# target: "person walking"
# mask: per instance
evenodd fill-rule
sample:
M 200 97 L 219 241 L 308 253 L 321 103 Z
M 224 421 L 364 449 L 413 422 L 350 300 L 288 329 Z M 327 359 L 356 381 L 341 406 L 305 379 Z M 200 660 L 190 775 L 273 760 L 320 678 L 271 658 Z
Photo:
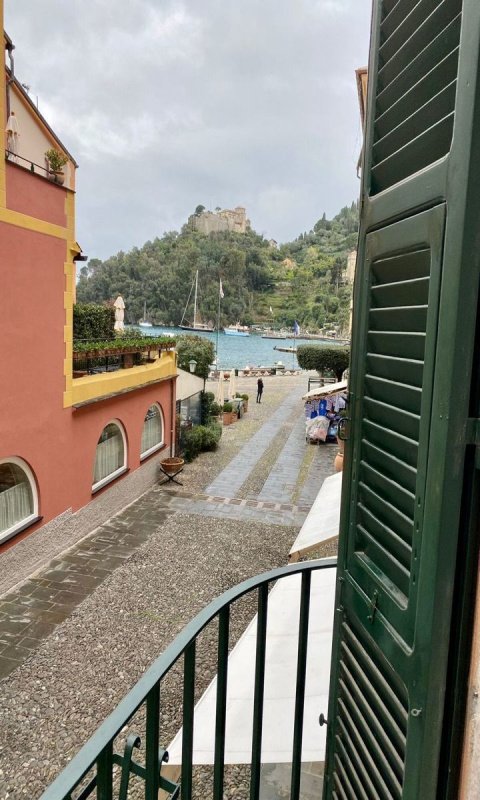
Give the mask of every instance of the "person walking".
M 261 399 L 263 391 L 264 386 L 263 381 L 260 377 L 257 382 L 257 397 L 256 401 L 257 403 L 261 403 Z

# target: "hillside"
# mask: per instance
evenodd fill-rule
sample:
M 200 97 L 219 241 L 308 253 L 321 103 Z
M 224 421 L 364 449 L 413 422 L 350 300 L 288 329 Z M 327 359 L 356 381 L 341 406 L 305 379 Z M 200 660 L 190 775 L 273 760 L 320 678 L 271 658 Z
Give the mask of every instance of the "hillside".
M 332 221 L 322 217 L 310 232 L 301 234 L 295 241 L 283 245 L 277 249 L 270 246 L 267 240 L 253 231 L 242 234 L 227 232 L 212 233 L 207 236 L 185 225 L 180 233 L 170 232 L 126 253 L 120 252 L 104 261 L 92 259 L 81 270 L 77 288 L 77 302 L 105 302 L 121 294 L 126 302 L 126 322 L 134 323 L 143 316 L 144 300 L 147 307 L 147 318 L 158 324 L 177 325 L 181 319 L 196 270 L 199 270 L 199 309 L 203 319 L 217 321 L 218 281 L 221 276 L 225 296 L 221 304 L 221 325 L 239 321 L 246 324 L 292 325 L 296 318 L 302 327 L 312 330 L 336 324 L 343 328 L 348 322 L 351 288 L 343 283 L 348 252 L 356 247 L 358 220 L 357 204 L 353 203 L 351 207 L 345 207 Z

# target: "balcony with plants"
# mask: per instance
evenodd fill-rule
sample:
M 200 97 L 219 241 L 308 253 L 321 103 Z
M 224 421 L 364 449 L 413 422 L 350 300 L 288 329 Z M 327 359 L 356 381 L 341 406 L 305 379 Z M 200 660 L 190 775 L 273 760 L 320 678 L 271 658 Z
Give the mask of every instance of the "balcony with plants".
M 72 389 L 73 405 L 79 405 L 144 386 L 176 375 L 176 365 L 175 342 L 171 337 L 144 336 L 138 332 L 114 331 L 115 315 L 113 307 L 93 304 L 74 305 L 73 322 L 72 368 Z

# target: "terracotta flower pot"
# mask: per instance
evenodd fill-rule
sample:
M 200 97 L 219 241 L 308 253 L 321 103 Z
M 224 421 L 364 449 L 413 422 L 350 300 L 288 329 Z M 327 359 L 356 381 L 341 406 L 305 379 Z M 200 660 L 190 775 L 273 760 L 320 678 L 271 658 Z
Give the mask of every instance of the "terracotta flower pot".
M 162 460 L 161 462 L 162 468 L 167 474 L 171 475 L 175 475 L 184 465 L 184 459 L 177 457 L 171 457 Z
M 227 426 L 233 423 L 232 422 L 233 412 L 225 412 L 224 410 L 223 415 L 223 426 Z

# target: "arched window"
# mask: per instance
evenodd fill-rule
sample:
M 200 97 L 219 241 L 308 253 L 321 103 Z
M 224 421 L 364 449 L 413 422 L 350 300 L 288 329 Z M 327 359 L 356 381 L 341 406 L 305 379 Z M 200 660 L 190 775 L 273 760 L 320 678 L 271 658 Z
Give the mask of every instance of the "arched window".
M 159 405 L 155 403 L 148 408 L 145 418 L 142 432 L 141 451 L 141 458 L 144 458 L 157 450 L 164 444 L 163 437 L 163 419 L 162 412 Z
M 93 485 L 92 490 L 95 491 L 99 489 L 126 470 L 126 463 L 127 451 L 125 434 L 121 425 L 116 422 L 110 422 L 103 430 L 97 443 L 94 468 Z
M 9 538 L 16 532 L 37 519 L 38 515 L 38 500 L 34 477 L 32 472 L 25 462 L 18 458 L 11 458 L 0 461 L 0 542 Z

